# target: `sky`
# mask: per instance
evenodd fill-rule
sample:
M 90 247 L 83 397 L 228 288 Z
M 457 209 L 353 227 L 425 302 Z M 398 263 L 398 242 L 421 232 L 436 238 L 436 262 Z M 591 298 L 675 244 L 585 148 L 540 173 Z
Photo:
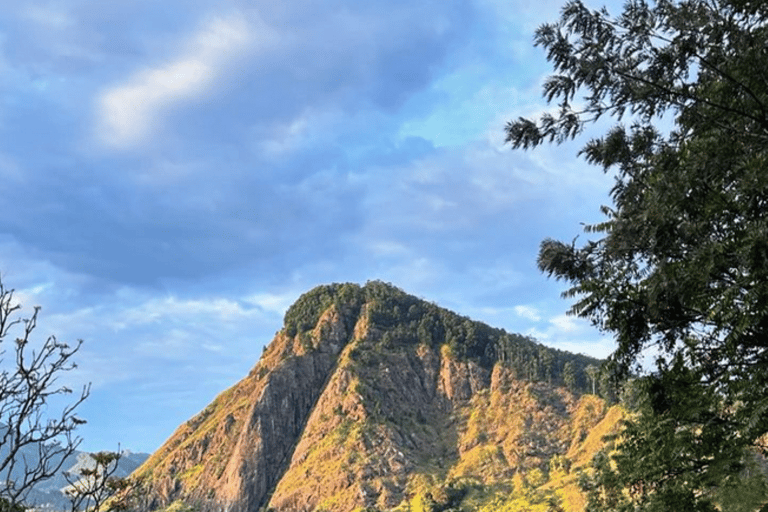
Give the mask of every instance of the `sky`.
M 302 293 L 321 283 L 381 280 L 451 310 L 565 350 L 606 357 L 614 345 L 584 321 L 564 315 L 570 304 L 559 297 L 564 285 L 548 279 L 535 268 L 538 245 L 546 237 L 570 241 L 582 232 L 582 224 L 600 221 L 599 206 L 608 203 L 612 178 L 577 158 L 584 140 L 522 152 L 503 144 L 505 122 L 547 110 L 540 88 L 550 69 L 543 50 L 532 45 L 535 27 L 557 18 L 563 0 L 281 0 L 25 0 L 0 0 L 0 245 L 0 275 L 29 315 L 35 305 L 41 308 L 36 336 L 84 342 L 75 358 L 79 367 L 65 377 L 75 385 L 91 382 L 91 395 L 78 413 L 89 422 L 80 429 L 84 450 L 127 449 L 152 452 L 181 424 L 248 373 L 281 325 L 284 311 Z

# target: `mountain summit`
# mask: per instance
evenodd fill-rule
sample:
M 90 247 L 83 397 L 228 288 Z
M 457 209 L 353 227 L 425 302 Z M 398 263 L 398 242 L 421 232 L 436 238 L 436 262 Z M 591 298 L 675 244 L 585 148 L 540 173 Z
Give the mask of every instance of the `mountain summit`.
M 546 478 L 552 468 L 586 463 L 596 448 L 589 431 L 606 431 L 619 417 L 596 396 L 581 394 L 592 387 L 584 370 L 601 361 L 541 346 L 528 337 L 509 333 L 463 317 L 379 281 L 364 285 L 338 284 L 317 287 L 299 298 L 287 311 L 284 324 L 249 375 L 216 398 L 206 409 L 179 427 L 172 437 L 135 472 L 146 483 L 147 509 L 156 509 L 180 502 L 203 512 L 299 511 L 408 510 L 415 502 L 435 504 L 431 510 L 447 510 L 453 502 L 487 496 L 489 490 L 513 489 L 515 478 Z

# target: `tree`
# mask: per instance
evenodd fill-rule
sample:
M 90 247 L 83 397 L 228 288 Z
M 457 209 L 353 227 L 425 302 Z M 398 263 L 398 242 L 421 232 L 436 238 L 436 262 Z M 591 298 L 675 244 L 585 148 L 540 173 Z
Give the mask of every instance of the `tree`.
M 638 362 L 645 353 L 658 358 L 649 388 L 666 387 L 667 398 L 653 401 L 636 425 L 645 425 L 648 413 L 664 420 L 674 416 L 693 438 L 702 436 L 701 417 L 682 414 L 683 398 L 695 392 L 708 405 L 709 421 L 721 422 L 729 433 L 729 448 L 705 455 L 713 458 L 696 469 L 703 474 L 747 458 L 749 449 L 766 453 L 765 435 L 768 431 L 768 286 L 768 134 L 768 3 L 750 0 L 628 0 L 621 15 L 612 18 L 606 10 L 591 11 L 580 1 L 567 2 L 557 22 L 543 25 L 536 32 L 535 43 L 545 48 L 555 73 L 544 82 L 544 97 L 558 109 L 535 120 L 521 118 L 506 125 L 507 141 L 517 149 L 573 139 L 605 115 L 619 122 L 603 136 L 589 140 L 580 152 L 588 161 L 616 174 L 611 194 L 613 205 L 601 207 L 606 221 L 585 228 L 589 239 L 581 245 L 547 239 L 542 242 L 537 263 L 543 272 L 572 284 L 563 295 L 575 300 L 570 312 L 590 320 L 598 328 L 615 336 L 618 345 L 610 360 L 617 379 L 642 371 Z M 690 499 L 685 510 L 710 510 L 714 501 L 710 478 L 685 478 L 691 474 L 675 459 L 677 436 L 662 438 L 666 477 L 635 489 L 638 504 L 676 488 Z
M 576 376 L 574 368 L 572 362 L 569 361 L 564 364 L 563 370 L 563 381 L 567 389 L 572 392 L 576 392 Z
M 615 385 L 612 381 L 610 370 L 610 367 L 606 365 L 602 365 L 598 373 L 597 385 L 598 389 L 598 395 L 611 405 L 617 403 L 618 399 L 618 391 Z
M 744 457 L 743 446 L 728 421 L 723 420 L 720 397 L 708 392 L 698 373 L 685 364 L 679 355 L 671 369 L 658 378 L 641 379 L 642 397 L 635 420 L 627 422 L 620 435 L 611 437 L 606 452 L 618 447 L 610 459 L 603 453 L 593 460 L 594 476 L 585 481 L 591 511 L 608 510 L 615 512 L 682 510 L 715 512 L 714 504 L 727 511 L 741 510 L 757 511 L 767 499 L 765 475 L 759 471 L 753 471 L 759 478 L 750 478 L 744 470 L 755 465 L 754 460 Z
M 110 452 L 104 451 L 91 454 L 93 464 L 84 466 L 76 473 L 63 473 L 69 485 L 64 490 L 65 494 L 70 498 L 71 512 L 77 512 L 81 510 L 86 510 L 92 512 L 99 512 L 108 500 L 117 492 L 125 491 L 129 484 L 127 480 L 115 476 L 121 456 L 119 448 L 117 452 Z M 121 509 L 122 500 L 117 500 L 109 510 Z
M 597 394 L 596 386 L 600 373 L 600 368 L 594 365 L 588 365 L 584 370 L 586 374 L 590 381 L 592 390 L 592 394 Z
M 9 502 L 6 498 L 0 498 L 0 512 L 25 512 L 25 508 L 22 505 Z
M 76 367 L 72 359 L 82 342 L 72 347 L 51 336 L 38 344 L 31 339 L 36 326 L 39 308 L 35 308 L 27 320 L 19 316 L 21 306 L 15 299 L 13 290 L 6 289 L 0 281 L 0 345 L 9 343 L 13 346 L 0 351 L 0 511 L 20 510 L 28 493 L 35 484 L 60 472 L 67 458 L 75 452 L 82 440 L 74 434 L 77 427 L 85 422 L 76 415 L 76 408 L 88 397 L 90 386 L 85 386 L 75 397 L 71 404 L 62 406 L 58 413 L 54 412 L 58 396 L 71 394 L 72 390 L 58 382 L 63 375 Z M 9 351 L 14 356 L 5 357 Z

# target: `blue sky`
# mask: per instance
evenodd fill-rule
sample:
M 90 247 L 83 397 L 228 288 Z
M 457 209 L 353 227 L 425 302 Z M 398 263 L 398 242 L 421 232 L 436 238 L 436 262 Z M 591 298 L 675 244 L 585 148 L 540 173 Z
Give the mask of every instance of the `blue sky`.
M 55 333 L 62 340 L 84 339 L 73 382 L 93 382 L 92 395 L 80 412 L 89 422 L 81 431 L 86 450 L 128 448 L 150 452 L 218 393 L 246 375 L 281 324 L 284 311 L 301 293 L 321 283 L 382 279 L 440 305 L 506 329 L 531 335 L 551 346 L 603 357 L 613 346 L 586 323 L 563 315 L 569 304 L 558 297 L 562 287 L 535 270 L 538 243 L 547 236 L 571 241 L 583 224 L 599 220 L 599 205 L 607 204 L 611 178 L 576 158 L 580 142 L 516 153 L 503 143 L 505 121 L 546 110 L 539 88 L 549 70 L 542 49 L 532 47 L 533 32 L 539 24 L 556 19 L 563 0 L 276 1 L 202 0 L 191 1 L 0 0 L 0 173 L 5 201 L 0 202 L 0 271 L 6 286 L 14 288 L 26 311 L 41 305 L 39 336 Z

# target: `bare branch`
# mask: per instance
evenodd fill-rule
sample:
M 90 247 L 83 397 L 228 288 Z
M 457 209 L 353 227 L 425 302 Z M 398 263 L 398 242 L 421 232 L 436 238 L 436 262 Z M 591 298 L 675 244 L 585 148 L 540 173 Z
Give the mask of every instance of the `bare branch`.
M 51 336 L 40 343 L 33 340 L 40 308 L 35 307 L 30 318 L 25 319 L 19 316 L 21 305 L 14 299 L 14 290 L 6 288 L 0 281 L 0 345 L 11 340 L 13 357 L 6 358 L 7 350 L 0 350 L 0 498 L 12 505 L 22 504 L 35 484 L 59 473 L 67 458 L 75 452 L 82 440 L 75 434 L 76 428 L 84 422 L 76 416 L 75 411 L 90 395 L 90 385 L 84 386 L 69 405 L 64 405 L 58 413 L 50 412 L 53 397 L 72 394 L 72 389 L 58 383 L 60 376 L 76 368 L 73 357 L 82 345 L 80 340 L 73 348 Z

